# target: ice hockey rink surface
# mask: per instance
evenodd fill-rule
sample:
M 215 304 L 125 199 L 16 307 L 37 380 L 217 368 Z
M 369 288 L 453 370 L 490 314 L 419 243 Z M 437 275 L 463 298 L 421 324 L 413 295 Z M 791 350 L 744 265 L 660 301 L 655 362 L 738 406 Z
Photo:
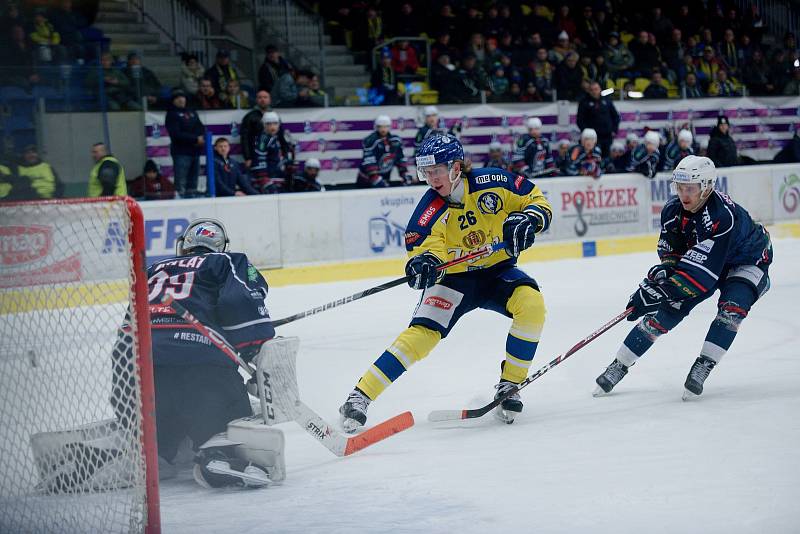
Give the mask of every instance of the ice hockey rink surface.
M 371 424 L 410 409 L 418 422 L 413 428 L 347 458 L 336 458 L 293 423 L 280 424 L 286 435 L 287 480 L 281 485 L 259 490 L 203 490 L 186 473 L 160 484 L 163 532 L 306 533 L 310 532 L 477 533 L 487 532 L 596 533 L 800 533 L 800 239 L 777 239 L 771 289 L 746 318 L 731 349 L 711 375 L 701 398 L 682 402 L 683 383 L 716 311 L 716 297 L 705 301 L 671 333 L 661 338 L 608 397 L 593 398 L 594 380 L 610 362 L 633 323 L 622 322 L 521 392 L 526 409 L 512 425 L 503 425 L 490 416 L 457 423 L 428 423 L 426 417 L 430 410 L 478 407 L 491 400 L 510 319 L 480 309 L 466 316 L 426 360 L 414 366 L 369 408 Z M 279 335 L 299 335 L 298 378 L 302 400 L 330 422 L 338 421 L 337 409 L 363 372 L 406 326 L 420 293 L 402 286 L 279 328 Z M 540 283 L 548 309 L 544 333 L 532 369 L 540 367 L 622 311 L 629 295 L 657 257 L 652 253 L 522 264 Z M 384 279 L 272 288 L 268 301 L 272 317 L 283 317 L 386 281 Z

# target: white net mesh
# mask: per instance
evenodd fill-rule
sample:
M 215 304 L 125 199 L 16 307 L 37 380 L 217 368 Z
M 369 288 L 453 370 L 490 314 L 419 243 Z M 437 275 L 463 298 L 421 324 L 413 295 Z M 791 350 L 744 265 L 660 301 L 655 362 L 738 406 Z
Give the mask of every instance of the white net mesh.
M 135 319 L 126 320 L 126 309 L 134 310 L 132 248 L 128 238 L 131 217 L 125 201 L 0 204 L 0 452 L 0 532 L 143 532 L 147 519 L 144 447 L 142 443 L 143 428 Z

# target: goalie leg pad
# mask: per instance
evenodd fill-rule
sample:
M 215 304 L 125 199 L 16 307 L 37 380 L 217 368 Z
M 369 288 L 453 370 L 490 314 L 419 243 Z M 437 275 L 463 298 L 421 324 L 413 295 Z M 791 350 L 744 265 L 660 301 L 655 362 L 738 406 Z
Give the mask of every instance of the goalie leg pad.
M 295 420 L 296 406 L 299 401 L 299 391 L 296 374 L 296 357 L 299 350 L 299 338 L 294 337 L 272 339 L 263 344 L 258 354 L 254 357 L 253 362 L 256 366 L 256 384 L 257 394 L 261 407 L 261 415 L 265 424 L 272 425 Z

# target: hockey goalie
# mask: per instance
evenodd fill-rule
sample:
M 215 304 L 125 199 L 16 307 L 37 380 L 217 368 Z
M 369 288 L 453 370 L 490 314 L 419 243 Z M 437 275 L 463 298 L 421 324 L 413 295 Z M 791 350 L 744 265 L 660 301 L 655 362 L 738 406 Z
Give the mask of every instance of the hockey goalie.
M 222 222 L 212 219 L 201 219 L 191 222 L 176 244 L 176 256 L 159 261 L 148 268 L 148 286 L 152 331 L 158 456 L 161 478 L 174 473 L 180 446 L 190 442 L 194 451 L 193 472 L 195 480 L 204 487 L 238 486 L 260 487 L 285 479 L 284 433 L 270 425 L 292 419 L 274 403 L 270 384 L 261 379 L 262 414 L 254 415 L 247 389 L 258 396 L 258 385 L 254 379 L 246 385 L 237 365 L 221 349 L 162 301 L 166 297 L 184 305 L 212 332 L 217 332 L 235 346 L 239 354 L 254 367 L 263 371 L 282 351 L 288 366 L 283 384 L 290 393 L 282 395 L 283 400 L 297 390 L 293 363 L 297 348 L 297 338 L 277 339 L 265 304 L 269 285 L 244 254 L 228 251 L 229 239 Z M 74 492 L 86 487 L 97 489 L 117 489 L 125 486 L 126 474 L 132 471 L 117 447 L 116 436 L 129 426 L 135 406 L 123 404 L 119 389 L 132 387 L 135 375 L 119 352 L 133 344 L 123 325 L 114 353 L 112 404 L 117 418 L 68 431 L 40 433 L 32 438 L 32 448 L 45 492 Z

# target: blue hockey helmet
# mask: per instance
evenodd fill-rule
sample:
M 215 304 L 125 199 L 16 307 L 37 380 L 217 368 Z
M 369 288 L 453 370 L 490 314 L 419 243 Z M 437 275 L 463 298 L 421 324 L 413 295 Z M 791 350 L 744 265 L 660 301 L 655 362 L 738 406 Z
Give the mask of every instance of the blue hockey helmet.
M 433 135 L 424 140 L 417 151 L 416 162 L 417 176 L 423 181 L 428 181 L 423 169 L 426 167 L 447 164 L 450 175 L 450 180 L 453 184 L 461 174 L 453 177 L 453 161 L 464 161 L 464 152 L 463 147 L 456 137 L 446 134 L 443 135 Z

